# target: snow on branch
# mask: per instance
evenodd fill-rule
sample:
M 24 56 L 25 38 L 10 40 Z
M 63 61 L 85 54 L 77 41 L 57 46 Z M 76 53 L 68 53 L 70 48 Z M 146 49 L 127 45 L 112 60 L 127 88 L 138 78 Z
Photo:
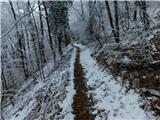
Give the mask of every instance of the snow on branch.
M 8 35 L 18 23 L 20 20 L 33 12 L 41 5 L 41 3 L 38 5 L 33 9 L 29 12 L 24 15 L 17 20 L 14 24 L 8 31 L 8 33 L 7 31 L 4 35 L 3 34 L 0 38 L 1 39 Z

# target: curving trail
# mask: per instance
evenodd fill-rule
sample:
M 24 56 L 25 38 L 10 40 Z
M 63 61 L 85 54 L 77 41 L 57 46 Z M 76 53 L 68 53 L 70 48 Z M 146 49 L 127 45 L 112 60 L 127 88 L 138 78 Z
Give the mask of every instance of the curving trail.
M 77 49 L 76 57 L 74 65 L 74 87 L 76 91 L 76 93 L 74 97 L 73 98 L 73 102 L 72 106 L 73 110 L 73 114 L 75 115 L 75 120 L 129 120 L 159 120 L 159 118 L 154 117 L 154 115 L 149 111 L 142 109 L 141 106 L 143 105 L 143 101 L 140 95 L 138 94 L 133 90 L 132 89 L 128 90 L 127 88 L 127 84 L 123 83 L 122 84 L 123 80 L 119 77 L 115 77 L 111 75 L 113 74 L 108 70 L 104 70 L 91 56 L 91 50 L 85 46 L 84 46 L 80 44 L 74 44 L 74 45 Z M 88 98 L 87 94 L 89 94 L 92 98 Z M 90 109 L 92 107 L 93 110 L 91 114 Z M 89 89 L 86 88 L 89 87 Z
M 73 114 L 75 114 L 75 120 L 94 120 L 95 118 L 95 116 L 90 113 L 90 108 L 92 104 L 89 97 L 87 95 L 87 90 L 88 92 L 85 81 L 84 74 L 82 66 L 80 62 L 80 49 L 77 47 L 76 46 L 77 50 L 75 65 L 74 75 L 75 77 L 74 81 L 74 85 L 76 92 L 76 93 L 73 99 L 73 103 L 72 106 L 73 110 Z

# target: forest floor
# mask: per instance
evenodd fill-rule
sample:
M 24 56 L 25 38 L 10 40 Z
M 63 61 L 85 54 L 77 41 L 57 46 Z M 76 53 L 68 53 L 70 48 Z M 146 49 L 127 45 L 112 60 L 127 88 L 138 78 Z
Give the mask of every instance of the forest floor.
M 88 89 L 87 89 L 85 80 L 84 73 L 82 66 L 80 62 L 80 50 L 77 46 L 76 57 L 75 63 L 74 76 L 75 76 L 74 80 L 74 84 L 76 92 L 76 93 L 73 99 L 73 112 L 75 115 L 75 120 L 94 120 L 95 118 L 95 116 L 91 114 L 90 109 L 92 104 L 90 99 L 87 95 Z
M 101 51 L 99 55 L 97 56 L 96 57 L 97 62 L 111 71 L 113 76 L 120 76 L 125 84 L 127 81 L 129 85 L 127 89 L 133 89 L 146 101 L 141 107 L 146 110 L 154 111 L 155 116 L 160 116 L 160 65 L 160 37 L 151 37 L 147 44 L 144 42 L 137 43 L 132 45 L 132 44 L 118 47 L 116 47 L 112 50 L 111 51 L 107 50 L 106 49 Z M 111 62 L 109 61 L 112 60 Z
M 154 116 L 152 112 L 146 110 L 141 107 L 145 102 L 141 96 L 133 89 L 128 89 L 128 84 L 123 82 L 123 78 L 117 77 L 113 75 L 112 71 L 106 68 L 102 65 L 97 62 L 98 61 L 91 56 L 92 50 L 85 46 L 81 44 L 76 44 L 67 47 L 63 55 L 57 64 L 57 67 L 53 67 L 52 63 L 45 66 L 44 71 L 47 77 L 42 80 L 38 77 L 35 80 L 33 79 L 28 80 L 28 83 L 24 84 L 17 94 L 15 96 L 13 100 L 14 106 L 10 104 L 3 108 L 3 116 L 5 120 L 68 120 L 131 120 L 159 120 L 159 118 Z
M 125 120 L 123 119 L 138 120 L 159 120 L 153 116 L 151 111 L 147 111 L 141 108 L 144 102 L 140 95 L 133 90 L 132 89 L 128 90 L 128 84 L 124 84 L 122 79 L 119 77 L 115 77 L 113 76 L 111 71 L 98 64 L 96 60 L 93 60 L 95 59 L 91 57 L 91 50 L 85 46 L 84 46 L 80 44 L 75 44 L 76 47 L 77 45 L 80 49 L 80 56 L 80 60 L 79 60 L 83 68 L 84 73 L 83 74 L 85 78 L 86 86 L 88 89 L 88 96 L 90 96 L 90 100 L 92 101 L 92 106 L 90 106 L 90 107 L 92 114 L 96 116 L 94 120 L 115 120 L 120 119 Z M 82 97 L 79 101 L 83 101 Z M 77 71 L 77 75 L 79 71 L 80 70 Z M 76 77 L 75 75 L 75 79 L 76 81 Z

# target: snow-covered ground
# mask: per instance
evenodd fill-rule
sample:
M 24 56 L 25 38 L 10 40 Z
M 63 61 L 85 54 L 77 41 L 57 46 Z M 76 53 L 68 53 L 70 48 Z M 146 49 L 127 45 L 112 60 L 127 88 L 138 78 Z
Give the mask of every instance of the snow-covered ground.
M 72 113 L 73 110 L 72 109 L 73 98 L 75 94 L 74 85 L 74 81 L 73 83 L 74 79 L 74 66 L 76 55 L 76 49 L 74 48 L 73 54 L 72 54 L 70 62 L 70 84 L 69 82 L 70 85 L 66 87 L 67 94 L 66 98 L 63 102 L 62 106 L 60 107 L 65 108 L 63 110 L 68 112 L 68 114 L 64 116 L 64 120 L 74 120 L 74 115 Z
M 84 46 L 80 45 L 76 45 L 81 48 L 80 60 L 85 72 L 87 81 L 87 85 L 92 89 L 88 93 L 93 97 L 94 107 L 93 105 L 94 110 L 93 114 L 98 114 L 96 118 L 96 120 L 155 120 L 159 118 L 155 118 L 152 114 L 148 112 L 143 110 L 140 106 L 142 103 L 142 101 L 139 95 L 132 90 L 130 90 L 126 92 L 126 88 L 125 87 L 122 83 L 120 78 L 114 78 L 109 71 L 105 71 L 99 67 L 99 66 L 96 62 L 90 55 L 91 55 L 91 51 Z
M 74 116 L 72 107 L 73 99 L 75 92 L 73 78 L 74 80 L 74 66 L 76 55 L 76 48 L 69 46 L 61 61 L 60 61 L 58 69 L 54 70 L 53 71 L 52 64 L 48 64 L 48 72 L 47 70 L 47 66 L 44 68 L 45 72 L 50 73 L 47 78 L 43 80 L 37 79 L 36 80 L 30 79 L 21 89 L 16 95 L 14 99 L 15 106 L 9 105 L 3 109 L 3 115 L 6 120 L 40 120 L 45 118 L 47 120 L 52 120 L 56 119 L 63 120 L 74 120 Z M 140 106 L 143 102 L 139 95 L 132 90 L 127 90 L 125 86 L 122 82 L 121 78 L 117 78 L 113 77 L 110 71 L 103 70 L 90 55 L 91 55 L 90 49 L 80 44 L 73 44 L 81 49 L 80 56 L 80 61 L 84 69 L 85 75 L 86 80 L 89 91 L 88 96 L 92 96 L 92 101 L 94 104 L 92 109 L 93 114 L 96 114 L 96 120 L 160 120 L 154 117 L 151 112 L 144 111 Z
M 65 51 L 62 58 L 58 61 L 57 65 L 59 66 L 56 69 L 52 63 L 50 63 L 44 67 L 44 72 L 46 76 L 46 78 L 41 80 L 37 72 L 37 76 L 34 81 L 33 77 L 27 81 L 17 93 L 14 97 L 13 102 L 14 100 L 14 105 L 13 107 L 10 103 L 4 108 L 2 109 L 3 113 L 2 113 L 5 120 L 43 120 L 41 119 L 50 120 L 72 120 L 74 119 L 74 115 L 72 113 L 72 107 L 73 97 L 75 93 L 73 81 L 74 77 L 74 69 L 75 55 L 75 51 L 72 46 L 68 46 L 68 47 Z

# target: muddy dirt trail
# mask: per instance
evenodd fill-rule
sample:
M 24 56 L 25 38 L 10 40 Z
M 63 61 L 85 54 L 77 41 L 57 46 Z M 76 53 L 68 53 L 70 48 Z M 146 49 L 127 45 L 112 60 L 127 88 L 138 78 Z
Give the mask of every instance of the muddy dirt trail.
M 76 57 L 75 64 L 74 77 L 75 75 L 74 83 L 74 87 L 76 91 L 76 93 L 73 99 L 73 103 L 72 106 L 73 110 L 73 114 L 75 114 L 75 120 L 94 120 L 95 118 L 95 116 L 91 114 L 90 109 L 92 104 L 90 99 L 87 95 L 87 90 L 88 92 L 86 85 L 84 74 L 82 66 L 80 62 L 80 50 L 81 49 L 77 48 L 77 52 Z

